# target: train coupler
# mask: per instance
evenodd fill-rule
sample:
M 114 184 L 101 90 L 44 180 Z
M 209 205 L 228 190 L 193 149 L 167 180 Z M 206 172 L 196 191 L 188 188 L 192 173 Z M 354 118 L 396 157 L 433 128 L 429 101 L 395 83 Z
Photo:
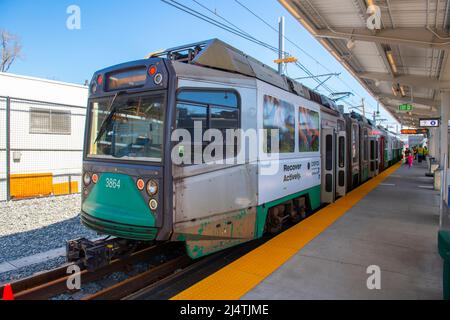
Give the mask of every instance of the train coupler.
M 95 271 L 110 264 L 114 260 L 122 257 L 133 252 L 138 245 L 138 242 L 117 238 L 106 240 L 103 239 L 94 241 L 89 240 L 85 238 L 80 238 L 78 239 L 66 241 L 66 255 L 67 261 L 80 264 L 85 267 L 89 271 Z

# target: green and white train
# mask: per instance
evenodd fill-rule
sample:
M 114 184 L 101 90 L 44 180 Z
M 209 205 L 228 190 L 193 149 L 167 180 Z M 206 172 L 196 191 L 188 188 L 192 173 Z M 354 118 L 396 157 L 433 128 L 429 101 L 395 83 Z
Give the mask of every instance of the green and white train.
M 122 64 L 96 72 L 91 83 L 86 127 L 81 221 L 84 225 L 101 233 L 132 241 L 184 241 L 189 257 L 196 258 L 260 237 L 266 232 L 277 232 L 287 220 L 297 222 L 323 204 L 332 202 L 399 159 L 401 146 L 397 137 L 375 126 L 367 120 L 354 114 L 345 115 L 329 100 L 219 40 L 215 39 L 171 49 L 151 55 L 146 59 Z M 210 128 L 225 135 L 230 129 L 241 130 L 223 149 L 212 149 L 210 142 L 194 140 L 195 135 L 202 134 Z M 226 155 L 227 162 L 201 161 L 204 153 L 214 156 Z M 279 139 L 263 134 L 251 134 L 278 129 Z M 174 157 L 198 161 L 179 163 L 174 161 Z M 177 129 L 191 137 L 179 138 Z

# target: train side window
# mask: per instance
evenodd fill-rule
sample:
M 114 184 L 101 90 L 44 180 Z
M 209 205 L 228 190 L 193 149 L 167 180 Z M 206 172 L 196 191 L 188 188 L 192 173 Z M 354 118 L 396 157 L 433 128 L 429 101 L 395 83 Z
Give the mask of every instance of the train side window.
M 375 141 L 375 159 L 378 159 L 378 152 L 379 154 L 378 145 L 378 141 Z
M 237 92 L 229 90 L 193 89 L 182 89 L 178 94 L 177 101 L 176 127 L 182 129 L 188 130 L 191 136 L 191 145 L 194 145 L 194 123 L 197 121 L 201 123 L 202 131 L 202 152 L 210 142 L 208 141 L 203 141 L 203 137 L 206 130 L 211 129 L 217 129 L 222 132 L 224 145 L 223 144 L 224 157 L 227 153 L 226 138 L 226 130 L 231 129 L 235 130 L 240 128 L 240 101 Z M 234 157 L 238 152 L 238 144 L 234 142 Z M 191 151 L 192 157 L 194 159 L 194 150 Z
M 299 120 L 298 124 L 299 134 L 299 152 L 318 152 L 319 150 L 320 125 L 319 124 L 319 113 L 315 111 L 302 107 L 299 107 Z
M 345 138 L 343 137 L 339 137 L 339 156 L 338 154 L 339 166 L 340 168 L 344 168 L 345 166 Z
M 284 101 L 265 94 L 264 98 L 263 113 L 264 117 L 263 122 L 263 127 L 265 131 L 264 138 L 264 153 L 272 153 L 272 130 L 278 130 L 279 132 L 278 149 L 279 153 L 291 153 L 295 152 L 295 110 L 293 105 Z
M 368 131 L 366 128 L 364 131 L 364 151 L 363 149 L 364 155 L 364 160 L 367 161 L 369 157 L 369 149 L 368 140 Z
M 176 120 L 177 128 L 182 128 L 188 130 L 192 137 L 194 134 L 194 128 L 195 124 L 201 125 L 202 131 L 203 134 L 207 126 L 207 107 L 203 106 L 184 103 L 177 103 L 177 116 Z
M 353 164 L 357 163 L 359 154 L 358 151 L 358 140 L 357 142 L 358 134 L 358 129 L 357 125 L 354 124 L 352 127 L 352 160 Z
M 327 171 L 331 171 L 333 168 L 333 136 L 331 135 L 327 135 L 326 138 L 326 169 Z
M 339 131 L 343 131 L 347 130 L 345 128 L 345 122 L 341 120 L 339 120 L 337 121 L 338 127 L 338 131 L 341 132 Z
M 221 90 L 216 91 L 214 90 L 202 90 L 194 89 L 190 90 L 184 89 L 179 92 L 178 96 L 178 100 L 197 103 L 207 105 L 216 105 L 233 108 L 239 108 L 238 98 L 237 94 L 233 91 Z

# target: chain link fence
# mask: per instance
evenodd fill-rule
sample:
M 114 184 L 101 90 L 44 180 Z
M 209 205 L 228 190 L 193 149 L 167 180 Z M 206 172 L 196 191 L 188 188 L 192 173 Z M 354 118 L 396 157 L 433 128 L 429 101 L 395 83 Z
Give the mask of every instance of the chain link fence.
M 8 196 L 7 185 L 7 174 L 6 141 L 6 131 L 7 125 L 6 121 L 7 117 L 6 118 L 7 99 L 0 96 L 0 201 L 6 200 Z
M 82 106 L 75 106 L 58 104 L 46 102 L 5 97 L 0 97 L 0 201 L 77 193 L 81 192 L 81 179 L 82 155 L 86 108 Z

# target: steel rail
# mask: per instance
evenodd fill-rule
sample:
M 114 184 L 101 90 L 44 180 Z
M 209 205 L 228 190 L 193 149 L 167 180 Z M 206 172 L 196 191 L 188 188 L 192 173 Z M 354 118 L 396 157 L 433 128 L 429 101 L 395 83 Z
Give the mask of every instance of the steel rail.
M 75 292 L 78 290 L 70 291 L 67 286 L 67 281 L 73 274 L 67 274 L 68 267 L 75 264 L 68 264 L 58 268 L 11 283 L 11 286 L 16 300 L 45 300 L 67 292 Z M 170 242 L 159 245 L 155 245 L 134 253 L 125 258 L 114 260 L 110 264 L 95 271 L 91 272 L 81 267 L 80 277 L 83 284 L 89 283 L 99 280 L 105 276 L 112 273 L 124 270 L 130 265 L 145 261 L 168 250 L 180 247 L 176 242 Z M 4 285 L 0 287 L 2 293 Z

